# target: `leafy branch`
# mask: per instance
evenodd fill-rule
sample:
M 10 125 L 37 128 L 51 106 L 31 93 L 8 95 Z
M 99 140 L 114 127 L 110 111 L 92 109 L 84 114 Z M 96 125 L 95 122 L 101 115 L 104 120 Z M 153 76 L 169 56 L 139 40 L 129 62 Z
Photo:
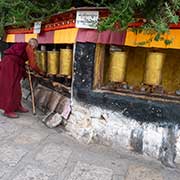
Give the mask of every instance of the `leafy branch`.
M 17 1 L 9 0 L 0 0 L 0 36 L 3 36 L 4 31 L 4 27 L 9 25 L 16 26 L 30 26 L 33 21 L 44 20 L 49 17 L 53 14 L 64 11 L 68 9 L 75 4 L 79 4 L 82 6 L 87 3 L 91 6 L 99 7 L 100 6 L 109 8 L 110 13 L 109 17 L 102 19 L 99 24 L 98 29 L 102 31 L 109 29 L 116 31 L 123 31 L 128 28 L 129 23 L 136 22 L 140 20 L 143 22 L 142 25 L 137 28 L 132 29 L 137 32 L 143 32 L 151 35 L 152 40 L 163 40 L 163 35 L 169 32 L 169 23 L 179 23 L 179 17 L 177 13 L 180 8 L 180 0 L 160 0 L 156 1 L 150 0 L 80 0 L 44 0 L 31 0 L 33 1 L 25 0 L 15 0 Z M 170 43 L 172 40 L 164 40 L 165 43 Z M 155 38 L 152 38 L 153 34 Z
M 72 3 L 72 0 L 52 0 L 54 1 L 46 0 L 31 0 L 33 1 L 25 0 L 15 0 L 17 1 L 9 0 L 0 0 L 0 37 L 2 37 L 4 33 L 4 28 L 9 25 L 18 27 L 19 26 L 27 26 L 25 27 L 31 26 L 31 24 L 35 21 L 44 20 L 49 17 L 53 14 L 64 11 L 70 8 Z
M 157 41 L 162 40 L 162 38 L 164 34 L 169 32 L 169 23 L 173 23 L 177 24 L 179 21 L 179 17 L 176 12 L 180 9 L 180 0 L 160 0 L 156 1 L 148 0 L 113 0 L 115 1 L 107 0 L 102 0 L 97 2 L 97 0 L 92 1 L 88 0 L 84 0 L 96 6 L 103 6 L 107 7 L 110 11 L 111 15 L 107 18 L 106 19 L 102 19 L 99 25 L 98 29 L 101 31 L 108 29 L 110 29 L 116 31 L 122 31 L 128 28 L 129 23 L 137 22 L 140 18 L 142 21 L 142 25 L 137 28 L 136 27 L 136 32 L 142 32 L 142 31 L 146 34 L 150 34 L 151 36 L 151 40 L 154 40 L 153 39 Z M 168 41 L 164 39 L 165 44 L 166 43 L 170 43 L 170 40 Z M 154 38 L 152 38 L 152 35 L 154 35 Z M 116 25 L 118 24 L 119 26 Z

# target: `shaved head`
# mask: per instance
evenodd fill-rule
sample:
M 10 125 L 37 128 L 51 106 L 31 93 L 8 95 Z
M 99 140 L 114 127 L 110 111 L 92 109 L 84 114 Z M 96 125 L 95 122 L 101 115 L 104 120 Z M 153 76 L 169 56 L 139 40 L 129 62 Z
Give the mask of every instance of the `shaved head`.
M 36 49 L 38 47 L 38 43 L 37 39 L 33 38 L 31 38 L 28 43 L 33 49 Z

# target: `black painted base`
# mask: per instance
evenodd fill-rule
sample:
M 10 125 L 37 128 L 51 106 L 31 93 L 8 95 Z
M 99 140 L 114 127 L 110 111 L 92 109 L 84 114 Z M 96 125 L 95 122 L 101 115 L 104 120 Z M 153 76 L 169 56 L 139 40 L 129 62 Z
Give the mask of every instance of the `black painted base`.
M 180 104 L 154 101 L 125 96 L 122 96 L 111 93 L 103 92 L 97 92 L 93 91 L 93 81 L 94 69 L 95 49 L 96 45 L 92 43 L 77 43 L 76 48 L 74 68 L 74 80 L 73 93 L 76 100 L 104 108 L 113 110 L 118 111 L 122 111 L 125 116 L 135 119 L 141 122 L 157 122 L 161 125 L 170 126 L 175 123 L 180 123 Z

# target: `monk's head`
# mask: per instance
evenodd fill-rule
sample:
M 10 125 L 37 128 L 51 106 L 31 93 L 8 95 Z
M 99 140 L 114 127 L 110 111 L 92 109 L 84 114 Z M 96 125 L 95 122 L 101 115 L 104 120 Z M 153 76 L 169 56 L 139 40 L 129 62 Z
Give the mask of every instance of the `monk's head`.
M 36 49 L 38 47 L 38 43 L 37 39 L 33 38 L 31 38 L 28 43 L 33 49 Z

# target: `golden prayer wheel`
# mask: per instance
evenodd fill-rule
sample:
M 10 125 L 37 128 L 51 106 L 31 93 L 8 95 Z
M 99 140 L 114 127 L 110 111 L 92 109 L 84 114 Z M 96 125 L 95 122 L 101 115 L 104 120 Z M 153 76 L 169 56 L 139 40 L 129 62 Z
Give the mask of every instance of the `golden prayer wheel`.
M 72 73 L 72 65 L 73 53 L 72 49 L 60 49 L 60 64 L 59 71 L 60 69 L 59 73 L 60 75 L 67 76 L 71 77 Z
M 160 85 L 162 80 L 162 70 L 165 57 L 165 54 L 164 53 L 154 52 L 149 52 L 146 60 L 146 65 L 144 79 L 144 84 L 151 85 Z
M 111 53 L 110 51 L 109 73 L 109 80 L 112 82 L 123 82 L 125 79 L 126 72 L 127 56 L 127 52 L 116 51 L 112 51 Z
M 59 51 L 48 51 L 47 56 L 47 70 L 48 74 L 53 75 L 54 75 L 58 74 L 59 60 Z
M 48 71 L 47 70 L 47 55 L 46 51 L 38 51 L 36 52 L 37 54 L 37 63 L 40 69 L 44 72 Z

